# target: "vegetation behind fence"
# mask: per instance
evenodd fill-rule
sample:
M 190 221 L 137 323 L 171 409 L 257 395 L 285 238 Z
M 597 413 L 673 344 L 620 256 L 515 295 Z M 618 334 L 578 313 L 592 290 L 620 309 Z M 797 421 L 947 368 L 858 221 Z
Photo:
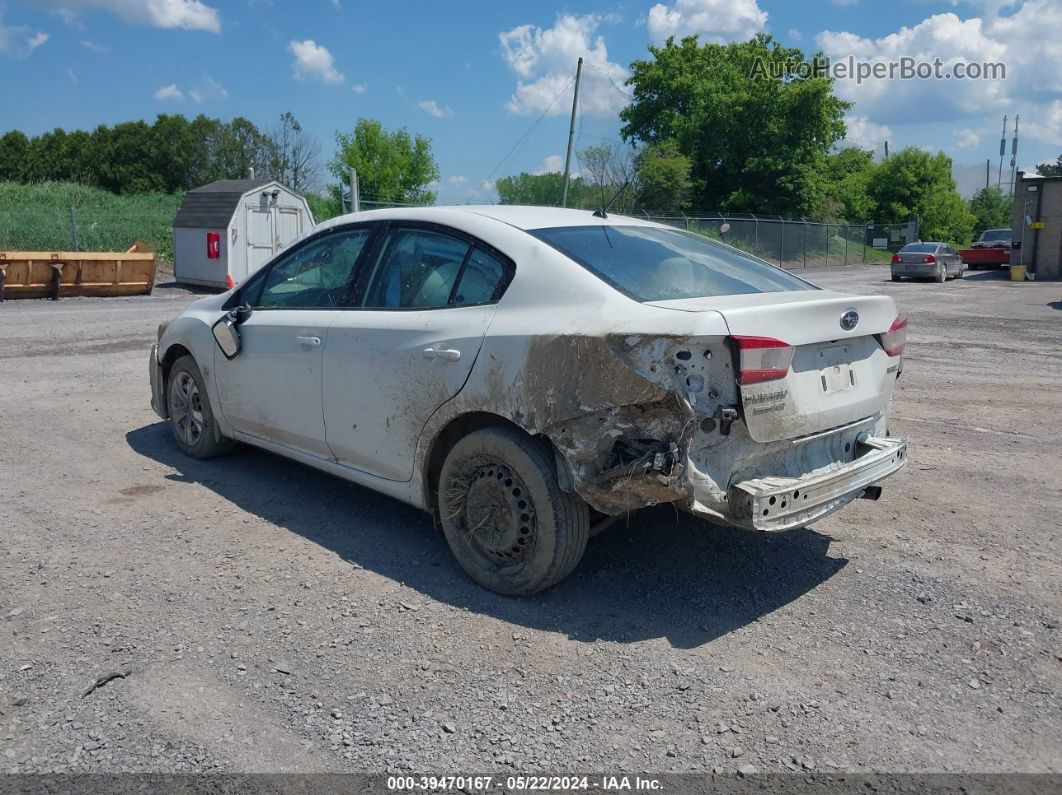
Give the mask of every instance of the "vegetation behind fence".
M 151 245 L 162 260 L 172 261 L 172 223 L 184 194 L 149 193 L 116 195 L 104 190 L 70 183 L 47 182 L 30 185 L 0 181 L 0 250 L 41 250 L 124 251 L 137 240 Z M 884 225 L 828 224 L 774 217 L 728 215 L 717 213 L 654 213 L 638 212 L 638 216 L 712 237 L 787 268 L 792 268 L 886 262 L 900 246 L 918 237 L 916 227 L 906 223 Z M 310 202 L 318 223 L 339 211 L 328 200 L 313 196 Z M 363 202 L 362 210 L 398 205 Z

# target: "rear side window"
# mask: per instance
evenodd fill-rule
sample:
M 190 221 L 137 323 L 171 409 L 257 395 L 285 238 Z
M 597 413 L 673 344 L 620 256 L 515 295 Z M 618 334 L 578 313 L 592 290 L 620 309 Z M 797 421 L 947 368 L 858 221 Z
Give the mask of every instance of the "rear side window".
M 582 265 L 607 283 L 639 301 L 655 301 L 700 297 L 818 289 L 807 282 L 742 252 L 704 237 L 681 231 L 654 227 L 597 225 L 538 229 L 530 233 Z
M 426 229 L 400 229 L 389 233 L 368 284 L 362 304 L 363 308 L 394 309 L 428 309 L 489 303 L 498 299 L 508 282 L 511 269 L 504 263 L 460 237 Z

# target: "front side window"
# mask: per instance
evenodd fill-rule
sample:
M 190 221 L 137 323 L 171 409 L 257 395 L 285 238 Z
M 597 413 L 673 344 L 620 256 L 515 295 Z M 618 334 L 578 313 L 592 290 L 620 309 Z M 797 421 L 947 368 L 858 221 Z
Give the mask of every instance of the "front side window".
M 310 241 L 292 252 L 273 266 L 262 280 L 261 289 L 254 298 L 248 295 L 248 301 L 254 308 L 275 309 L 301 309 L 332 308 L 340 305 L 354 265 L 370 235 L 370 228 L 358 228 L 326 235 L 319 239 Z
M 367 287 L 362 304 L 365 308 L 392 309 L 428 309 L 489 303 L 496 300 L 507 283 L 508 270 L 503 263 L 461 238 L 429 229 L 397 229 L 389 235 Z
M 677 230 L 645 226 L 619 226 L 597 225 L 548 228 L 529 231 L 536 237 L 582 265 L 603 280 L 636 300 L 651 301 L 770 292 L 818 289 L 809 283 L 742 252 L 704 237 Z

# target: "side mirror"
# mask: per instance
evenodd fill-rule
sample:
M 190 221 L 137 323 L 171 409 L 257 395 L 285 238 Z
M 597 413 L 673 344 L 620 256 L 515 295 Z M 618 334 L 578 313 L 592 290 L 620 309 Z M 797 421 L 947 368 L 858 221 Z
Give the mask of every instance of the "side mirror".
M 234 310 L 220 319 L 212 328 L 213 335 L 219 347 L 227 358 L 231 360 L 240 352 L 241 342 Z
M 253 311 L 250 306 L 243 304 L 238 306 L 230 313 L 237 325 L 244 323 L 251 315 Z
M 1017 250 L 1021 248 L 1021 241 L 1013 241 L 1011 245 L 1013 250 Z

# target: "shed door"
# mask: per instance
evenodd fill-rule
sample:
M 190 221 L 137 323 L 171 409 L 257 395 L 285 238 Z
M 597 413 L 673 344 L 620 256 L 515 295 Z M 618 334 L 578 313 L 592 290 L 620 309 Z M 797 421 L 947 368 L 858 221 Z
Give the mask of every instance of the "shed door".
M 301 222 L 302 214 L 300 208 L 276 206 L 276 223 L 275 245 L 278 252 L 284 249 L 301 234 Z
M 247 274 L 233 274 L 234 279 L 240 281 L 257 271 L 264 264 L 271 259 L 274 253 L 274 218 L 273 209 L 268 203 L 256 203 L 247 205 Z

